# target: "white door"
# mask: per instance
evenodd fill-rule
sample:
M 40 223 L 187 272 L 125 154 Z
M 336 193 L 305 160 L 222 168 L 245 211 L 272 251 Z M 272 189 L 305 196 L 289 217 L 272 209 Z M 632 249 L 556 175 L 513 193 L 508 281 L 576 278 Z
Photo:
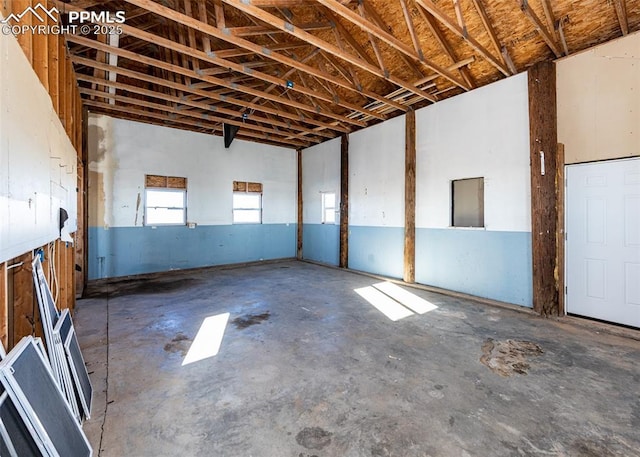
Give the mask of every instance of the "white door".
M 640 158 L 630 159 L 572 165 L 566 167 L 566 275 L 566 304 L 567 312 L 640 328 Z

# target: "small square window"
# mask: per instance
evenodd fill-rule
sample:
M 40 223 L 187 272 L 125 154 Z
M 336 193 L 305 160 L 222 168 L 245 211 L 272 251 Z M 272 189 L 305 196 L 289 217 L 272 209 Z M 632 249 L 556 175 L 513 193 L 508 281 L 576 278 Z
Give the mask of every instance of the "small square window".
M 262 221 L 262 194 L 253 192 L 233 192 L 233 224 L 260 224 Z
M 452 227 L 484 227 L 484 178 L 475 178 L 456 180 L 452 181 Z
M 186 190 L 182 189 L 145 189 L 145 225 L 178 225 L 186 223 Z
M 322 224 L 336 224 L 336 194 L 332 192 L 325 192 L 321 194 L 322 196 Z

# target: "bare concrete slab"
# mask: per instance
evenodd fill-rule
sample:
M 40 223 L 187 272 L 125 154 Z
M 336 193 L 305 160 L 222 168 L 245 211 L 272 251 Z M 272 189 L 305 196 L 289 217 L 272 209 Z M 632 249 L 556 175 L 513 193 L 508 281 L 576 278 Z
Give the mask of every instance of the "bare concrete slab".
M 181 272 L 91 287 L 90 298 L 79 301 L 75 321 L 96 393 L 92 418 L 84 426 L 97 455 L 107 457 L 136 456 L 301 457 L 572 456 L 640 456 L 640 340 L 611 335 L 568 323 L 415 289 L 404 289 L 438 308 L 392 321 L 356 292 L 380 281 L 369 277 L 300 262 L 291 261 L 245 267 Z M 181 366 L 205 318 L 230 313 L 218 355 Z

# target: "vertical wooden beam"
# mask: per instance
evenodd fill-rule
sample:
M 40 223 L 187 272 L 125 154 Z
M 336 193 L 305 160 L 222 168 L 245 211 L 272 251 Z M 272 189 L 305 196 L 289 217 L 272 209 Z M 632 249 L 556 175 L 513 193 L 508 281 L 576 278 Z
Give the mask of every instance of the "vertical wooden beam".
M 3 262 L 0 266 L 0 341 L 6 350 L 8 346 L 9 322 L 8 293 L 7 274 L 7 264 Z
M 348 225 L 349 205 L 348 201 L 349 193 L 349 139 L 348 134 L 343 134 L 341 138 L 341 173 L 340 212 L 340 236 L 339 259 L 339 266 L 343 268 L 348 268 Z
M 557 138 L 557 117 L 555 64 L 549 60 L 535 65 L 528 70 L 529 120 L 530 126 L 531 204 L 533 274 L 533 308 L 543 316 L 558 315 L 558 292 L 555 278 L 557 213 L 556 204 Z
M 298 260 L 302 260 L 303 256 L 303 196 L 302 165 L 302 150 L 298 148 L 297 153 L 297 252 L 296 256 Z
M 48 64 L 48 42 L 49 40 L 47 34 L 41 33 L 37 33 L 32 36 L 33 44 L 33 67 L 45 89 L 49 90 L 48 77 L 49 79 Z M 53 22 L 48 16 L 43 14 L 44 25 L 51 25 Z M 34 7 L 38 2 L 33 2 Z M 46 2 L 43 2 L 44 6 L 46 6 Z
M 11 347 L 15 346 L 24 336 L 32 335 L 34 331 L 35 316 L 34 284 L 31 270 L 32 254 L 28 253 L 14 259 L 10 265 L 23 264 L 13 269 L 13 341 L 9 342 Z
M 82 109 L 82 121 L 81 130 L 82 128 L 81 142 L 82 160 L 84 167 L 82 186 L 80 190 L 83 194 L 83 240 L 82 273 L 83 291 L 86 286 L 88 281 L 88 241 L 89 219 L 89 201 L 88 184 L 89 180 L 88 157 L 88 108 L 84 107 Z
M 564 167 L 565 161 L 564 144 L 559 143 L 557 153 L 556 185 L 557 230 L 556 237 L 557 248 L 556 261 L 556 276 L 558 295 L 558 315 L 565 315 L 565 278 L 564 274 L 565 258 L 565 235 L 564 212 L 565 186 L 565 180 Z
M 33 60 L 33 46 L 32 39 L 33 35 L 28 32 L 26 33 L 21 33 L 17 35 L 17 40 L 29 62 L 32 64 Z M 19 15 L 24 12 L 27 8 L 31 7 L 31 0 L 13 0 L 10 8 L 13 14 Z M 36 19 L 35 25 L 33 22 L 33 18 L 32 14 L 28 13 L 21 17 L 19 26 L 43 25 Z
M 415 110 L 409 110 L 405 116 L 405 227 L 404 250 L 404 268 L 403 278 L 406 283 L 415 283 L 415 208 L 416 186 L 416 135 Z
M 48 78 L 49 92 L 55 112 L 59 114 L 59 39 L 59 35 L 51 34 L 47 35 L 48 45 Z

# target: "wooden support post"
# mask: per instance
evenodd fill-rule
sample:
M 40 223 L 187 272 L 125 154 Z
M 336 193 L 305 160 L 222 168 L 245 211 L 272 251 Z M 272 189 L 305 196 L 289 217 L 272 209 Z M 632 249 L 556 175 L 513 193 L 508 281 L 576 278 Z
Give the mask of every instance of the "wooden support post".
M 528 72 L 528 81 L 530 140 L 531 205 L 533 279 L 533 308 L 543 316 L 559 315 L 557 283 L 554 276 L 556 260 L 556 237 L 557 219 L 556 196 L 557 146 L 557 117 L 555 64 L 549 60 L 532 66 Z
M 565 279 L 564 275 L 565 253 L 565 235 L 564 212 L 565 186 L 565 182 L 564 165 L 565 161 L 564 154 L 564 144 L 559 143 L 557 152 L 556 187 L 557 230 L 556 235 L 557 244 L 556 263 L 556 276 L 558 295 L 558 315 L 565 315 Z
M 340 204 L 340 236 L 339 259 L 339 266 L 342 268 L 348 268 L 348 224 L 349 206 L 348 201 L 349 191 L 349 139 L 348 134 L 343 134 L 341 138 L 341 181 Z
M 302 150 L 298 148 L 297 153 L 297 252 L 296 256 L 298 260 L 302 260 L 303 256 L 303 198 L 302 165 Z
M 82 109 L 82 129 L 81 140 L 82 160 L 84 167 L 82 186 L 80 190 L 83 194 L 83 209 L 82 213 L 83 221 L 83 237 L 82 241 L 83 245 L 82 250 L 83 248 L 82 265 L 81 263 L 82 271 L 81 273 L 82 277 L 83 291 L 86 286 L 88 281 L 88 241 L 89 219 L 89 201 L 88 184 L 89 180 L 88 157 L 88 108 L 84 107 Z
M 15 346 L 23 337 L 34 333 L 35 313 L 34 287 L 32 273 L 32 254 L 28 253 L 14 259 L 9 266 L 23 263 L 13 269 L 13 337 L 9 347 Z
M 0 266 L 0 341 L 5 349 L 8 349 L 9 319 L 8 295 L 7 272 L 7 264 L 3 262 Z
M 406 283 L 415 283 L 415 208 L 416 186 L 416 134 L 415 111 L 410 110 L 406 113 L 405 122 L 405 227 L 404 250 L 404 269 L 403 278 Z

